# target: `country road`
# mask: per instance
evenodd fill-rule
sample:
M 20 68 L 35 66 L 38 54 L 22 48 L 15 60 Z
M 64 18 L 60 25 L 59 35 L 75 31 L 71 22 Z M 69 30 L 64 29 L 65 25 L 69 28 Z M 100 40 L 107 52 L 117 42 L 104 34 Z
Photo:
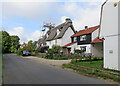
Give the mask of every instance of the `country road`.
M 92 78 L 85 76 L 81 75 L 77 73 L 62 69 L 63 68 L 57 67 L 56 67 L 45 64 L 38 63 L 27 59 L 22 58 L 19 56 L 17 56 L 13 54 L 7 54 L 3 56 L 3 84 L 107 84 L 109 83 L 102 80 L 100 80 L 93 78 Z

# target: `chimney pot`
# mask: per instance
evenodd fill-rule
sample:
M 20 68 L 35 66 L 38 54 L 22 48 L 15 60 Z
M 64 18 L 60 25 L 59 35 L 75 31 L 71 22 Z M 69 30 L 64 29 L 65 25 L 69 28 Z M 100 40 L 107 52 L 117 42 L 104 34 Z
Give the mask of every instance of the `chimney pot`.
M 85 29 L 89 28 L 87 27 L 89 26 L 85 26 Z
M 65 19 L 67 23 L 72 23 L 71 19 L 69 18 L 67 18 Z

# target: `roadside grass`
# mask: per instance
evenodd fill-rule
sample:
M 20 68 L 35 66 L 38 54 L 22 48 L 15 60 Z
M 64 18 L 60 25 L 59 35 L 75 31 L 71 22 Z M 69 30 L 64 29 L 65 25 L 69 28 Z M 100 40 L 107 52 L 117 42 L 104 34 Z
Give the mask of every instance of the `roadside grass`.
M 120 73 L 120 71 L 109 69 L 103 68 L 103 60 L 95 61 L 86 61 L 78 62 L 80 61 L 76 62 L 77 61 L 73 59 L 71 62 L 72 64 L 81 65 L 87 67 L 98 69 L 108 71 L 119 73 Z
M 63 66 L 61 67 L 65 68 L 69 68 L 75 70 L 80 73 L 82 74 L 86 74 L 90 76 L 99 77 L 103 78 L 104 79 L 110 79 L 116 82 L 119 82 L 120 81 L 120 77 L 116 77 L 116 76 L 104 73 L 101 73 L 96 70 L 89 70 L 81 68 L 80 68 L 73 66 L 72 66 L 68 64 L 63 64 Z

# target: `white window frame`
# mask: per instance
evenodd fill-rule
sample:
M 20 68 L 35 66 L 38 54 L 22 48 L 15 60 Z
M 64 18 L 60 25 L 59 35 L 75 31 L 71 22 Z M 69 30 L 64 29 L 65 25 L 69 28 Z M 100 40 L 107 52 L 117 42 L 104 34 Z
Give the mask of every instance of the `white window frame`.
M 72 41 L 77 42 L 77 37 L 74 37 L 74 40 Z
M 86 41 L 87 37 L 86 35 L 82 35 L 81 37 L 80 35 L 80 41 Z

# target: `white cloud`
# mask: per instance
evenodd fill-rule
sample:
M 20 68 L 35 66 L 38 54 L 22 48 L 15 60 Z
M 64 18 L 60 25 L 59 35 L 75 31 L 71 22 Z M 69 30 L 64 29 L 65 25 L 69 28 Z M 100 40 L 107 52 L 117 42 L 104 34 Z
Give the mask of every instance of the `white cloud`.
M 105 0 L 3 0 L 2 2 L 101 2 L 101 1 L 105 1 Z M 115 0 L 111 0 L 111 1 L 115 1 Z M 116 0 L 117 2 L 118 0 Z M 1 2 L 1 1 L 0 1 Z
M 19 36 L 21 40 L 20 41 L 21 44 L 23 42 L 26 41 L 26 38 L 24 34 L 26 34 L 24 32 L 24 28 L 22 27 L 14 27 L 16 28 L 9 29 L 8 32 L 10 35 L 15 35 Z
M 79 16 L 80 14 L 79 18 L 75 18 L 73 21 L 73 24 L 77 30 L 79 30 L 83 28 L 85 27 L 83 26 L 88 26 L 89 27 L 94 26 L 99 24 L 100 16 L 100 9 L 98 8 L 94 9 L 87 9 L 83 11 L 82 10 L 82 15 L 80 11 L 78 14 Z
M 27 40 L 27 41 L 31 40 L 34 41 L 38 41 L 38 40 L 42 35 L 43 37 L 43 32 L 38 30 L 36 30 L 36 31 L 28 35 Z
M 49 24 L 49 21 L 53 23 L 57 24 L 61 22 L 64 22 L 67 17 L 71 18 L 73 22 L 73 24 L 76 30 L 80 30 L 80 29 L 84 28 L 84 26 L 88 25 L 89 27 L 92 26 L 99 24 L 100 14 L 100 7 L 102 3 L 101 1 L 100 3 L 94 2 L 85 2 L 80 4 L 79 2 L 66 2 L 63 4 L 61 4 L 53 2 L 39 2 L 37 3 L 33 1 L 34 2 L 10 2 L 5 2 L 3 5 L 3 16 L 11 18 L 13 17 L 19 16 L 21 19 L 26 20 L 31 19 L 31 21 L 34 20 L 36 21 L 39 20 L 42 22 L 47 21 Z M 22 27 L 17 27 L 10 30 L 9 31 L 10 34 L 13 35 L 17 35 L 21 38 L 21 42 L 27 42 L 29 40 L 34 40 L 32 41 L 39 40 L 37 39 L 41 36 L 42 32 L 38 30 L 35 30 L 35 31 L 31 33 L 26 33 L 28 32 L 24 30 L 26 29 Z M 58 18 L 60 17 L 61 15 L 61 18 Z M 59 17 L 58 16 L 59 14 Z
M 70 17 L 65 16 L 62 16 L 61 19 L 62 24 L 64 21 L 65 23 L 65 19 Z
M 9 34 L 11 35 L 15 35 L 22 36 L 24 32 L 24 28 L 22 27 L 16 27 L 11 30 L 7 32 L 11 33 Z
M 29 19 L 36 20 L 42 20 L 47 19 L 48 13 L 50 17 L 52 17 L 51 12 L 52 10 L 57 9 L 53 7 L 57 7 L 57 3 L 56 5 L 55 2 L 36 2 L 32 1 L 34 2 L 4 2 L 2 5 L 3 13 L 2 11 L 3 17 L 8 18 L 14 18 L 15 16 L 19 17 L 23 19 L 27 19 L 31 20 Z
M 76 30 L 79 30 L 85 28 L 83 27 L 87 25 L 89 27 L 94 26 L 99 24 L 100 16 L 100 9 L 102 2 L 101 3 L 99 2 L 100 3 L 96 2 L 90 2 L 88 3 L 81 3 L 81 5 L 76 3 L 65 3 L 62 9 L 64 9 L 64 12 L 63 10 L 59 10 L 62 12 L 66 14 L 69 14 L 71 16 L 73 23 L 74 26 Z M 66 16 L 64 16 L 61 18 L 62 20 L 66 18 Z
M 64 5 L 64 9 L 65 8 L 67 12 L 72 12 L 76 10 L 77 8 L 77 7 L 76 3 L 65 3 Z
M 11 35 L 16 35 L 20 37 L 20 42 L 22 45 L 23 42 L 27 42 L 26 43 L 31 40 L 33 41 L 37 41 L 40 37 L 41 36 L 44 34 L 40 31 L 38 30 L 34 31 L 36 32 L 31 33 L 27 33 L 27 31 L 24 31 L 26 30 L 22 27 L 14 27 L 16 28 L 9 29 L 8 33 Z
M 64 4 L 59 5 L 61 4 L 54 2 L 24 2 L 25 1 L 21 2 L 5 2 L 3 5 L 3 15 L 6 17 L 13 18 L 11 17 L 18 16 L 24 20 L 32 19 L 31 20 L 31 21 L 33 20 L 37 21 L 38 20 L 42 22 L 44 22 L 44 21 L 49 23 L 50 22 L 51 22 L 57 25 L 57 24 L 61 22 L 60 21 L 64 22 L 66 17 L 69 16 L 71 16 L 68 18 L 72 18 L 75 29 L 79 30 L 80 29 L 84 27 L 85 25 L 92 26 L 90 25 L 95 25 L 99 23 L 100 9 L 100 7 L 102 3 L 102 1 L 100 2 L 95 2 L 95 0 L 91 0 L 91 1 L 85 3 L 85 0 L 83 3 L 82 0 L 81 0 L 81 4 L 79 3 L 80 1 L 78 0 L 79 1 L 69 2 L 64 2 Z M 61 19 L 58 19 L 57 12 L 62 15 Z

